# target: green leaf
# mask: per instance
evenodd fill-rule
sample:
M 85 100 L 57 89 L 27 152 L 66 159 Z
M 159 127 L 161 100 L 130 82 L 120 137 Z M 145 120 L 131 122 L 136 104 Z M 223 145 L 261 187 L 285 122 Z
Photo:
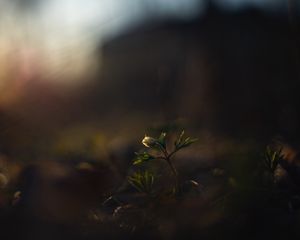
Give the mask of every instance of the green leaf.
M 280 161 L 284 159 L 284 155 L 282 153 L 282 147 L 278 149 L 280 150 L 273 149 L 269 146 L 267 146 L 264 156 L 264 164 L 267 170 L 273 173 L 276 169 Z
M 187 138 L 183 140 L 184 132 L 185 134 L 184 130 L 183 130 L 177 139 L 174 144 L 177 151 L 178 150 L 182 148 L 184 148 L 189 146 L 195 142 L 199 140 L 195 138 L 193 138 L 193 139 L 189 137 L 187 137 Z
M 198 141 L 198 139 L 196 138 L 190 139 L 192 138 L 187 138 L 184 142 L 183 147 L 185 147 L 189 146 L 194 143 Z
M 154 177 L 153 173 L 150 172 L 146 170 L 147 171 L 141 172 L 135 172 L 132 176 L 128 177 L 128 180 L 129 184 L 130 184 L 140 192 L 148 193 L 152 193 L 153 191 L 153 186 L 155 177 Z
M 175 147 L 179 146 L 181 144 L 183 136 L 185 132 L 183 129 L 181 133 L 175 142 Z
M 167 134 L 164 132 L 163 131 L 160 135 L 159 139 L 158 137 L 158 141 L 164 149 L 165 147 L 166 149 L 166 138 Z
M 148 161 L 151 160 L 155 159 L 155 157 L 154 157 L 148 153 L 146 152 L 136 152 L 135 155 L 136 153 L 136 158 L 134 159 L 133 164 L 134 165 L 140 164 Z
M 194 143 L 198 141 L 199 140 L 195 138 L 195 139 L 194 139 L 189 138 L 185 139 L 182 143 L 177 146 L 178 149 L 181 149 L 189 146 Z

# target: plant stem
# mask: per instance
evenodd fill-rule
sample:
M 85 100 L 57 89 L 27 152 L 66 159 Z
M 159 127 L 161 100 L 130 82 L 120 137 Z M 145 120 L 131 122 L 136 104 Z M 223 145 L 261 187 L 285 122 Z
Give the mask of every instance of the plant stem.
M 176 149 L 172 151 L 168 156 L 168 158 L 172 158 L 170 157 L 175 154 L 179 149 Z
M 178 149 L 176 149 L 169 154 L 167 150 L 164 147 L 160 146 L 161 152 L 163 153 L 164 157 L 158 157 L 163 159 L 168 163 L 169 167 L 170 167 L 175 179 L 175 192 L 179 191 L 178 190 L 179 183 L 178 178 L 178 173 L 176 169 L 171 160 L 171 156 L 178 151 L 176 150 Z
M 170 159 L 171 158 L 166 158 L 166 160 L 170 167 L 175 177 L 176 176 L 177 178 L 178 174 L 178 173 L 175 167 Z
M 178 191 L 179 184 L 178 177 L 178 173 L 169 156 L 167 159 L 166 157 L 166 160 L 171 169 L 175 179 L 175 193 L 179 192 Z
M 169 155 L 167 150 L 161 146 L 160 147 L 160 148 L 162 152 L 164 155 L 165 159 L 170 158 L 170 155 Z

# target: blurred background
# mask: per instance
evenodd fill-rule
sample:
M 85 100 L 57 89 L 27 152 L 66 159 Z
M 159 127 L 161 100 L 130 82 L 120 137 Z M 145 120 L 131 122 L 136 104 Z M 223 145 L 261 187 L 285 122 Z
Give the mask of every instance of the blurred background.
M 1 148 L 11 154 L 30 149 L 34 152 L 49 147 L 48 141 L 65 131 L 91 131 L 122 136 L 124 130 L 135 136 L 141 134 L 152 124 L 164 124 L 180 119 L 187 122 L 190 127 L 213 134 L 265 136 L 279 134 L 294 140 L 298 133 L 299 39 L 299 2 L 292 0 L 221 0 L 142 0 L 113 1 L 99 0 L 80 1 L 17 0 L 11 1 L 1 1 L 0 55 L 1 63 L 0 101 L 1 113 Z M 74 138 L 82 138 L 78 132 Z
M 67 176 L 71 181 L 58 186 L 68 188 L 72 194 L 67 196 L 77 196 L 72 188 L 84 189 L 87 183 L 96 185 L 83 194 L 89 199 L 80 199 L 75 208 L 83 203 L 93 204 L 89 192 L 115 186 L 124 178 L 133 155 L 145 133 L 158 133 L 160 129 L 172 128 L 177 129 L 185 128 L 187 132 L 201 140 L 200 147 L 186 154 L 190 164 L 200 164 L 212 165 L 228 151 L 237 148 L 244 143 L 262 145 L 277 137 L 292 145 L 295 149 L 299 149 L 300 117 L 300 2 L 296 0 L 1 0 L 0 5 L 0 151 L 1 173 L 6 179 L 3 184 L 17 190 L 16 183 L 25 177 L 26 182 L 44 180 L 37 186 L 27 183 L 34 189 L 48 189 L 50 182 Z M 79 182 L 72 181 L 78 173 L 73 169 L 90 168 L 89 162 L 100 164 L 102 169 L 110 169 L 98 175 L 77 178 Z M 63 216 L 59 215 L 60 210 L 53 211 L 54 218 L 64 222 L 74 213 L 71 205 Z M 50 212 L 49 207 L 42 206 L 44 200 L 30 195 L 29 199 L 38 199 L 42 214 L 45 209 Z M 115 181 L 99 180 L 112 172 L 117 176 Z M 64 196 L 65 203 L 71 200 Z M 4 204 L 10 201 L 3 197 Z M 50 192 L 54 196 L 61 194 Z M 58 190 L 51 185 L 51 190 Z

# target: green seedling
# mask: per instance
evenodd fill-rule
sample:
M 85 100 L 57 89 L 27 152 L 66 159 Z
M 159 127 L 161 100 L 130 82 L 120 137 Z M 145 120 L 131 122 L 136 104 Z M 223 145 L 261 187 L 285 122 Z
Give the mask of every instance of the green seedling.
M 147 148 L 146 151 L 137 152 L 133 164 L 136 165 L 155 160 L 162 160 L 166 162 L 170 168 L 175 178 L 175 191 L 179 190 L 178 189 L 178 173 L 176 168 L 173 163 L 173 156 L 180 150 L 189 146 L 199 140 L 195 138 L 184 137 L 185 132 L 183 130 L 180 135 L 175 140 L 173 148 L 170 151 L 167 142 L 167 133 L 162 132 L 158 138 L 151 137 L 146 135 L 142 140 L 142 144 Z
M 136 189 L 140 192 L 143 193 L 149 194 L 153 193 L 153 186 L 155 179 L 155 178 L 154 174 L 146 170 L 147 171 L 141 172 L 136 172 L 132 175 L 128 177 L 128 182 Z
M 268 171 L 273 174 L 275 171 L 279 163 L 284 159 L 284 155 L 282 153 L 282 147 L 277 150 L 272 148 L 269 146 L 268 145 L 264 154 L 264 166 L 266 169 Z

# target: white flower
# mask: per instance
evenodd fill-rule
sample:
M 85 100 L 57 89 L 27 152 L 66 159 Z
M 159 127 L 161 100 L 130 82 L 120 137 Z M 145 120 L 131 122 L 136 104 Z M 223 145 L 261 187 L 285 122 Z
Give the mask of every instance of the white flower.
M 154 138 L 147 136 L 146 135 L 142 141 L 142 144 L 149 148 L 150 148 L 156 145 L 157 144 L 157 140 Z

